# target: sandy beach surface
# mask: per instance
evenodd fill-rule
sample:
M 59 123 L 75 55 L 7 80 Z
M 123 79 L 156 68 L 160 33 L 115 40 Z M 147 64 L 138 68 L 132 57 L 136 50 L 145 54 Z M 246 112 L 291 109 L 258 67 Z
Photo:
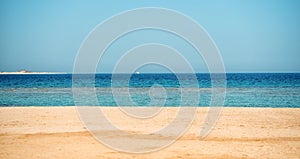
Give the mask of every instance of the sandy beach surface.
M 199 139 L 198 135 L 208 108 L 202 108 L 198 109 L 197 114 L 191 126 L 184 136 L 171 145 L 161 150 L 155 152 L 143 154 L 134 154 L 118 152 L 107 147 L 97 141 L 87 130 L 82 124 L 77 114 L 76 107 L 2 107 L 0 110 L 0 158 L 6 159 L 15 158 L 53 158 L 57 159 L 80 158 L 85 158 L 89 159 L 98 158 L 201 158 L 276 158 L 300 158 L 300 108 L 224 108 L 217 124 L 209 135 L 203 139 Z M 130 118 L 125 116 L 118 108 L 109 107 L 103 108 L 108 118 L 121 129 L 147 133 L 161 128 L 168 124 L 176 112 L 178 108 L 169 108 L 163 109 L 155 119 L 148 121 L 134 121 Z M 112 134 L 111 137 L 117 137 Z

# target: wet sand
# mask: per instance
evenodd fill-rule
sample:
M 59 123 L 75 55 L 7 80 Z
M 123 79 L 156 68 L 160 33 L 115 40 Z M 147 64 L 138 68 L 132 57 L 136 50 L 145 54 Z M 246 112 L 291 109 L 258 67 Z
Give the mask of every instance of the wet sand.
M 205 139 L 200 139 L 198 135 L 208 108 L 202 108 L 198 109 L 197 114 L 192 124 L 187 133 L 173 144 L 161 150 L 155 152 L 143 154 L 132 154 L 119 152 L 111 149 L 98 142 L 87 130 L 80 121 L 75 107 L 2 107 L 0 110 L 0 158 L 6 159 L 13 158 L 56 158 L 60 159 L 77 158 L 161 158 L 279 158 L 300 158 L 300 108 L 224 108 L 217 124 L 209 135 Z M 164 115 L 158 115 L 156 120 L 145 122 L 138 122 L 133 124 L 134 120 L 122 116 L 122 112 L 112 107 L 103 108 L 108 118 L 121 129 L 147 133 L 161 128 L 167 124 L 172 118 L 176 114 L 177 108 L 168 108 L 160 112 Z

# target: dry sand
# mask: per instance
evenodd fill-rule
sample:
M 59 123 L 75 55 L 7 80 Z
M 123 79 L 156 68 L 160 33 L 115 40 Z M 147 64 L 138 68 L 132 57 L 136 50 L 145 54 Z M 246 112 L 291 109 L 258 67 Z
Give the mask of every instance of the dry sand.
M 65 159 L 72 158 L 85 158 L 89 159 L 98 158 L 201 158 L 290 158 L 300 158 L 300 108 L 224 108 L 219 120 L 212 132 L 205 139 L 199 139 L 197 136 L 203 123 L 203 120 L 208 109 L 203 107 L 199 109 L 196 117 L 187 133 L 173 144 L 159 151 L 145 154 L 134 154 L 122 153 L 111 149 L 103 145 L 93 138 L 80 122 L 75 107 L 2 107 L 0 110 L 0 158 L 6 159 L 13 158 L 53 158 L 57 159 L 61 158 Z M 170 108 L 163 110 L 165 114 L 152 121 L 144 123 L 139 123 L 142 125 L 132 124 L 131 118 L 125 119 L 116 108 L 109 107 L 104 109 L 108 117 L 117 125 L 122 129 L 147 132 L 156 129 L 160 128 L 169 122 L 174 114 L 176 114 L 177 108 Z

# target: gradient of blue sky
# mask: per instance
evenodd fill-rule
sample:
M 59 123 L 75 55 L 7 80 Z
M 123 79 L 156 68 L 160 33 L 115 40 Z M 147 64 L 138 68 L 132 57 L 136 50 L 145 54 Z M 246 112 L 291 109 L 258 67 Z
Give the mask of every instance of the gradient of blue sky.
M 16 71 L 20 69 L 26 69 L 34 71 L 53 71 L 72 72 L 74 59 L 81 44 L 89 32 L 98 24 L 104 20 L 122 11 L 142 7 L 161 7 L 176 10 L 189 16 L 195 20 L 205 28 L 211 36 L 217 45 L 221 53 L 227 72 L 300 72 L 300 1 L 294 1 L 290 0 L 286 1 L 258 0 L 241 1 L 237 0 L 221 1 L 167 1 L 169 0 L 160 1 L 156 0 L 152 1 L 135 0 L 127 1 L 83 1 L 51 0 L 47 1 L 31 0 L 2 0 L 0 3 L 0 18 L 1 22 L 0 31 L 0 71 Z M 104 72 L 110 69 L 104 67 L 110 67 L 109 63 L 103 67 Z M 193 56 L 186 52 L 186 56 Z M 108 61 L 113 60 L 108 57 Z

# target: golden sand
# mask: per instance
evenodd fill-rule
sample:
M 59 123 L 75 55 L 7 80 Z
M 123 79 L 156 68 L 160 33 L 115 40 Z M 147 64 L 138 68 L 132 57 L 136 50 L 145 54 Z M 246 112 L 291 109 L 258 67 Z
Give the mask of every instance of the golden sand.
M 209 135 L 203 139 L 199 139 L 198 135 L 208 108 L 202 108 L 198 109 L 196 117 L 187 133 L 173 144 L 159 151 L 143 154 L 132 154 L 119 152 L 111 149 L 98 142 L 85 128 L 81 123 L 76 111 L 76 107 L 2 107 L 0 110 L 0 158 L 6 159 L 13 158 L 56 158 L 54 159 L 83 158 L 89 159 L 98 158 L 185 158 L 281 158 L 300 158 L 300 108 L 224 108 L 217 124 Z M 104 109 L 113 123 L 124 129 L 147 132 L 161 128 L 160 126 L 167 124 L 177 110 L 177 108 L 168 108 L 163 110 L 166 114 L 158 117 L 157 121 L 153 122 L 144 123 L 137 127 L 130 118 L 126 119 L 118 112 L 117 108 L 108 107 Z

